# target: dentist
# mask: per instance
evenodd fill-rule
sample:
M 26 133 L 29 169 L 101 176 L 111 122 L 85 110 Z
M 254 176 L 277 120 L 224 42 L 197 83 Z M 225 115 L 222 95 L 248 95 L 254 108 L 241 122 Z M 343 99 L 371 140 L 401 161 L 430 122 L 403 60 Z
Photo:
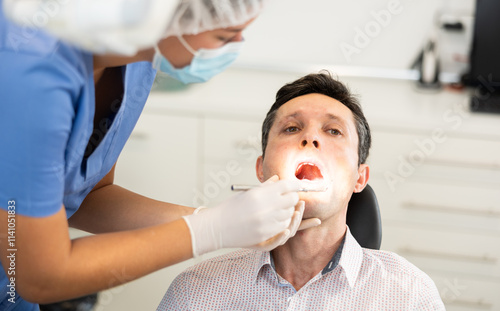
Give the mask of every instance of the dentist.
M 249 247 L 268 250 L 282 244 L 297 231 L 302 218 L 303 204 L 298 202 L 298 183 L 272 177 L 262 186 L 240 194 L 217 206 L 200 210 L 158 201 L 136 194 L 113 183 L 115 164 L 144 107 L 157 71 L 163 72 L 185 83 L 203 82 L 225 69 L 236 57 L 242 41 L 241 33 L 261 11 L 263 0 L 190 0 L 180 2 L 171 19 L 164 38 L 153 48 L 141 49 L 131 56 L 93 53 L 78 47 L 78 39 L 62 41 L 42 29 L 23 27 L 6 19 L 4 10 L 0 8 L 0 258 L 3 267 L 0 271 L 0 310 L 38 310 L 38 303 L 49 303 L 78 297 L 113 287 L 198 255 L 226 247 Z M 93 236 L 71 240 L 68 233 L 69 226 L 93 233 Z M 109 51 L 108 40 L 101 38 L 102 47 L 94 42 L 88 45 L 98 51 Z M 122 47 L 117 40 L 112 42 L 113 50 L 119 52 Z M 124 55 L 134 50 L 124 48 Z

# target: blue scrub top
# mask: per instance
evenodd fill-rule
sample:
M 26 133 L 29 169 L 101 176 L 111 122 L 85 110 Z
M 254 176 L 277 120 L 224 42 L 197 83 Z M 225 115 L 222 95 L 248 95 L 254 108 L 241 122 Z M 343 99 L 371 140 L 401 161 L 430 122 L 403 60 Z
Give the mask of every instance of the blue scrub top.
M 92 133 L 95 103 L 92 54 L 61 42 L 39 29 L 18 26 L 5 19 L 0 1 L 0 208 L 7 210 L 9 201 L 15 201 L 15 214 L 42 217 L 52 215 L 64 204 L 68 218 L 73 215 L 89 192 L 110 170 L 117 160 L 141 113 L 153 83 L 156 72 L 149 62 L 134 63 L 124 67 L 124 97 L 110 128 L 99 145 L 87 159 L 83 156 Z M 17 296 L 14 303 L 9 302 L 8 283 L 4 270 L 0 268 L 0 310 L 38 310 L 38 305 L 28 303 Z

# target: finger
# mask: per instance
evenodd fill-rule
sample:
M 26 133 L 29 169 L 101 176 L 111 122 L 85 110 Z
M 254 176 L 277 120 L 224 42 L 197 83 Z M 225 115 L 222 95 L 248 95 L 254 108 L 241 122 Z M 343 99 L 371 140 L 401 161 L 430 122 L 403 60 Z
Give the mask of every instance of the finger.
M 312 218 L 303 220 L 302 221 L 298 229 L 298 231 L 299 231 L 315 227 L 321 224 L 321 220 L 317 218 Z
M 260 185 L 263 186 L 267 186 L 267 187 L 270 191 L 275 192 L 281 194 L 285 194 L 291 192 L 296 192 L 301 189 L 301 185 L 299 181 L 295 179 L 289 179 L 277 180 L 270 178 L 265 182 Z
M 287 208 L 291 206 L 294 207 L 296 206 L 299 200 L 299 196 L 297 192 L 290 192 L 282 195 L 278 198 L 279 202 L 279 206 L 281 206 L 281 208 Z
M 275 183 L 280 180 L 278 175 L 274 175 L 268 179 L 261 184 L 262 185 L 266 185 Z
M 302 216 L 300 212 L 299 211 L 295 211 L 289 226 L 288 228 L 290 231 L 290 237 L 293 237 L 296 233 L 301 221 L 300 220 Z
M 300 225 L 303 215 L 305 203 L 304 201 L 299 201 L 298 205 L 297 203 L 297 209 L 299 209 L 295 211 L 289 228 L 291 232 L 290 235 L 290 237 L 296 236 L 295 235 Z
M 276 184 L 280 193 L 296 192 L 300 190 L 302 186 L 299 180 L 295 179 L 284 179 L 277 182 L 276 183 Z
M 295 209 L 295 211 L 298 211 L 302 213 L 302 215 L 305 208 L 305 201 L 301 200 L 296 204 Z
M 278 222 L 286 222 L 286 226 L 281 230 L 283 230 L 289 226 L 295 211 L 294 207 L 293 206 L 289 206 L 288 208 L 275 209 L 268 212 L 267 215 L 262 217 L 272 217 L 272 220 Z
M 289 229 L 285 229 L 287 230 L 283 231 L 283 235 L 280 241 L 279 242 L 274 248 L 278 246 L 280 246 L 286 243 L 290 237 L 291 233 Z

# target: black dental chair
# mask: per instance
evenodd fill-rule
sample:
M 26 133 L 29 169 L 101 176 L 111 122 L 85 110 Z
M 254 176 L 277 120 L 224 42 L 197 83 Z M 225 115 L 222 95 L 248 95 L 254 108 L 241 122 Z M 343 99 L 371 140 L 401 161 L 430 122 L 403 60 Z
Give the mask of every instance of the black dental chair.
M 92 311 L 98 300 L 98 295 L 99 294 L 95 293 L 90 295 L 70 300 L 51 304 L 44 305 L 40 305 L 40 311 Z
M 379 249 L 381 244 L 382 232 L 380 213 L 377 199 L 373 190 L 369 185 L 366 185 L 365 189 L 359 193 L 354 193 L 351 198 L 348 204 L 347 215 L 346 221 L 353 236 L 362 247 L 373 249 Z

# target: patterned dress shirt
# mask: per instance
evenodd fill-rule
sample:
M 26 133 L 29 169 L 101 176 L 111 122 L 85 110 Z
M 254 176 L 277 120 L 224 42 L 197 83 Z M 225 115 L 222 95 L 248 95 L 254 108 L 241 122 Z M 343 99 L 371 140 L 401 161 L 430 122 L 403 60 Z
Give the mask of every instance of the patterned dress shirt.
M 245 249 L 211 259 L 189 268 L 178 276 L 173 282 L 159 305 L 158 310 L 295 310 L 445 310 L 444 306 L 434 282 L 422 271 L 397 254 L 389 252 L 361 248 L 348 229 L 343 242 L 331 260 L 324 269 L 297 291 L 289 282 L 276 273 L 271 253 Z

